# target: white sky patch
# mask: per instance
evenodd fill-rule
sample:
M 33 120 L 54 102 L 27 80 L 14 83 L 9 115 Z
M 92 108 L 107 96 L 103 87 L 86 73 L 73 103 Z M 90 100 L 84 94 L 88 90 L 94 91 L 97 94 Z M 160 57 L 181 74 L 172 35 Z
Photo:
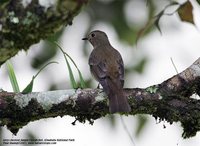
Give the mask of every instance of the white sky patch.
M 46 9 L 56 4 L 57 2 L 57 0 L 39 0 L 39 4 L 44 7 L 46 8 L 44 9 Z M 24 7 L 26 7 L 30 4 L 32 0 L 22 0 L 21 2 Z
M 39 4 L 44 7 L 46 8 L 44 9 L 50 8 L 48 7 L 54 6 L 57 2 L 57 0 L 39 0 Z
M 32 0 L 21 0 L 22 5 L 25 7 L 27 7 L 30 3 Z

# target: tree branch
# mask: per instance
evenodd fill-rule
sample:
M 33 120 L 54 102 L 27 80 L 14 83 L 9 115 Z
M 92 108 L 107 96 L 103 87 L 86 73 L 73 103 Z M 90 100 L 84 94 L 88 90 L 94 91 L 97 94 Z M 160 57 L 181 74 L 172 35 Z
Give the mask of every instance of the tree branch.
M 76 121 L 84 123 L 87 119 L 92 125 L 95 120 L 102 117 L 109 113 L 106 95 L 102 91 L 101 89 L 81 89 L 75 90 L 72 89 L 68 90 L 62 90 L 43 92 L 36 92 L 24 95 L 20 93 L 10 93 L 4 91 L 0 92 L 0 126 L 8 125 L 7 126 L 13 134 L 17 134 L 18 130 L 29 122 L 44 118 L 68 115 L 75 117 L 74 125 Z M 188 138 L 196 135 L 196 134 L 200 129 L 200 100 L 190 97 L 194 94 L 200 95 L 200 58 L 185 70 L 160 84 L 151 86 L 145 89 L 136 88 L 132 89 L 124 89 L 124 91 L 129 100 L 132 110 L 130 113 L 121 113 L 126 115 L 145 114 L 151 115 L 161 121 L 165 120 L 172 124 L 174 122 L 180 122 L 183 128 L 183 138 Z
M 57 3 L 46 7 L 41 5 L 38 0 L 33 0 L 26 6 L 22 6 L 22 0 L 5 0 L 0 3 L 0 66 L 7 60 L 18 53 L 18 51 L 22 50 L 27 50 L 31 45 L 36 43 L 43 39 L 44 39 L 54 34 L 69 24 L 70 26 L 74 17 L 79 13 L 81 9 L 89 0 L 57 0 Z

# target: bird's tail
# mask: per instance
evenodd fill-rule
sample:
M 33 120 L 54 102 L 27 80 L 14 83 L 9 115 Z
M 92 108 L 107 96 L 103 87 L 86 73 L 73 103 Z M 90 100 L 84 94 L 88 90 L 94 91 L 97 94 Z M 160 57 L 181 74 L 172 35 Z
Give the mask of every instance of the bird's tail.
M 128 102 L 128 100 L 124 93 L 122 84 L 121 83 L 119 80 L 113 80 L 109 78 L 106 79 L 102 80 L 101 79 L 100 83 L 103 87 L 104 92 L 107 94 L 109 101 L 109 109 L 110 113 L 123 112 L 130 112 L 131 110 L 130 106 Z
M 128 102 L 127 98 L 124 94 L 122 89 L 121 89 L 117 91 L 114 91 L 114 93 L 110 92 L 108 95 L 109 101 L 109 109 L 110 113 L 123 112 L 130 112 L 131 110 L 130 106 Z

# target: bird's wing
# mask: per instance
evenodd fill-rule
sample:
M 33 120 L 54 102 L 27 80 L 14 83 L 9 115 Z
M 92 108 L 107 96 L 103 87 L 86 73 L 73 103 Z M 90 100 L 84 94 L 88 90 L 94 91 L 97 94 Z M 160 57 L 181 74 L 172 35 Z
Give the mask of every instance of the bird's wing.
M 106 71 L 103 66 L 104 66 L 103 63 L 100 63 L 96 65 L 92 65 L 91 67 L 92 73 L 96 75 L 98 78 L 98 80 L 105 79 L 107 75 L 106 76 Z
M 94 75 L 95 79 L 97 79 L 99 81 L 105 78 L 106 76 L 106 70 L 107 72 L 105 65 L 106 64 L 100 61 L 97 61 L 96 58 L 92 57 L 90 57 L 89 60 L 90 69 L 92 74 Z
M 120 55 L 118 60 L 117 61 L 117 62 L 119 66 L 118 65 L 119 69 L 119 77 L 122 87 L 124 86 L 124 64 L 120 54 L 118 55 Z

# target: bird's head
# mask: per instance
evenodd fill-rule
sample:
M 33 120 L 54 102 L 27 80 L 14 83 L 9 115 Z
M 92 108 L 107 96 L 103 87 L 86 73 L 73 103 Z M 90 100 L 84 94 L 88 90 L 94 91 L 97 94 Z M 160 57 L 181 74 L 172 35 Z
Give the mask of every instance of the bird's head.
M 102 31 L 96 30 L 91 32 L 87 35 L 88 36 L 82 39 L 83 40 L 88 40 L 93 46 L 94 47 L 98 47 L 96 46 L 110 44 L 107 36 L 106 33 L 105 33 Z

